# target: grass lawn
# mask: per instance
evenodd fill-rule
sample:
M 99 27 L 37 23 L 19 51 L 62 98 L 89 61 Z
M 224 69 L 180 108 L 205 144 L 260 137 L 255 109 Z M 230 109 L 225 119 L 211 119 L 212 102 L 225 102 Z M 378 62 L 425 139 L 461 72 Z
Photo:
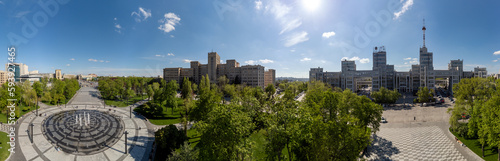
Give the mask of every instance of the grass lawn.
M 498 152 L 496 147 L 491 147 L 487 146 L 484 151 L 485 157 L 483 158 L 482 155 L 481 145 L 477 139 L 466 139 L 457 135 L 457 133 L 452 132 L 452 134 L 456 136 L 459 140 L 463 142 L 466 146 L 480 157 L 484 159 L 484 160 L 489 161 L 497 161 L 498 157 Z
M 147 98 L 146 96 L 142 97 L 143 96 L 137 96 L 130 98 L 127 104 L 127 100 L 105 100 L 105 104 L 108 105 L 110 105 L 120 107 L 126 107 L 130 105 L 134 104 L 139 101 Z
M 201 135 L 194 129 L 190 129 L 187 131 L 187 135 L 189 139 L 188 140 L 190 144 L 192 147 L 196 147 L 196 146 L 199 142 L 201 138 L 200 139 Z
M 7 143 L 9 140 L 9 139 L 7 135 L 8 134 L 4 132 L 0 132 L 0 161 L 5 161 L 8 157 L 10 153 L 8 150 L 10 147 L 11 146 Z
M 148 119 L 152 124 L 159 125 L 167 125 L 179 123 L 181 122 L 181 118 L 180 111 L 179 111 L 181 107 L 174 109 L 174 113 L 172 115 L 172 109 L 163 107 L 164 108 L 163 115 L 161 116 L 157 116 L 152 118 L 148 118 Z
M 179 123 L 181 122 L 181 118 L 180 111 L 183 107 L 182 100 L 179 98 L 180 101 L 178 101 L 178 107 L 173 110 L 173 114 L 172 112 L 172 108 L 161 107 L 163 108 L 163 110 L 162 114 L 153 116 L 143 113 L 143 112 L 140 107 L 133 110 L 135 111 L 142 114 L 143 116 L 147 117 L 149 121 L 153 124 L 158 125 L 167 125 Z

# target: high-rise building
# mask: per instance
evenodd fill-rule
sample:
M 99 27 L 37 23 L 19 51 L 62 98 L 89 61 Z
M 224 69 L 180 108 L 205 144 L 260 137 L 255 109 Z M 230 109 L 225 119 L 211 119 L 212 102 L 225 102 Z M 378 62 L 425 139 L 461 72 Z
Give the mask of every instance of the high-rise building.
M 269 70 L 264 72 L 265 76 L 263 77 L 265 78 L 264 82 L 264 86 L 266 87 L 270 84 L 274 84 L 276 78 L 275 75 L 275 70 L 273 69 L 269 69 Z
M 55 72 L 55 78 L 61 80 L 62 80 L 62 76 L 61 69 L 56 69 Z
M 275 80 L 275 70 L 271 70 L 265 71 L 263 66 L 259 65 L 249 65 L 241 66 L 237 61 L 232 59 L 226 60 L 226 64 L 220 63 L 220 59 L 219 55 L 215 52 L 209 52 L 208 55 L 208 64 L 202 64 L 197 61 L 190 61 L 190 68 L 183 68 L 179 67 L 173 68 L 163 68 L 163 79 L 167 81 L 175 80 L 180 83 L 183 81 L 184 77 L 188 78 L 195 83 L 199 84 L 202 77 L 208 75 L 210 80 L 212 83 L 217 82 L 218 77 L 224 76 L 228 79 L 230 84 L 246 84 L 250 86 L 256 86 L 263 87 L 269 83 L 274 84 Z
M 435 70 L 433 66 L 433 53 L 428 51 L 427 47 L 425 45 L 425 33 L 426 29 L 424 24 L 422 29 L 423 33 L 423 45 L 420 49 L 419 54 L 420 61 L 419 64 L 412 64 L 409 72 L 398 72 L 394 70 L 394 65 L 388 65 L 386 59 L 387 57 L 385 47 L 375 47 L 373 53 L 373 66 L 372 70 L 356 70 L 356 66 L 354 61 L 341 60 L 341 72 L 323 72 L 323 68 L 311 68 L 309 72 L 309 80 L 319 80 L 329 84 L 335 87 L 339 87 L 343 89 L 350 89 L 353 91 L 359 90 L 358 89 L 371 86 L 371 90 L 376 91 L 383 87 L 387 88 L 391 90 L 396 89 L 401 92 L 416 92 L 420 87 L 437 88 L 435 87 L 446 88 L 451 92 L 453 85 L 459 83 L 460 79 L 464 78 L 479 77 L 486 77 L 487 73 L 486 68 L 474 68 L 474 71 L 463 71 L 463 60 L 451 60 L 447 70 Z
M 18 82 L 20 81 L 20 76 L 23 75 L 29 74 L 28 70 L 28 66 L 26 64 L 20 63 L 7 63 L 5 66 L 5 71 L 8 72 L 13 72 L 14 74 L 15 81 Z M 11 65 L 13 70 L 9 70 L 9 64 Z

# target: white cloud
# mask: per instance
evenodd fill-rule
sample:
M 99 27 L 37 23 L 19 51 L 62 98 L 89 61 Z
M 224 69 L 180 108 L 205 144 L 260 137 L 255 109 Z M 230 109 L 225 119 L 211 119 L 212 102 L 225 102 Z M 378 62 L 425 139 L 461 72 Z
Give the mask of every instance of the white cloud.
M 70 60 L 74 61 L 76 59 L 72 58 Z
M 499 51 L 496 51 L 492 54 L 496 55 L 500 55 L 500 49 Z
M 300 60 L 301 61 L 311 61 L 311 58 L 308 58 L 306 57 Z
M 285 33 L 286 32 L 290 31 L 300 26 L 303 23 L 298 19 L 292 19 L 294 20 L 287 21 L 283 24 L 283 28 L 280 33 L 281 34 Z
M 324 60 L 319 61 L 324 64 L 325 63 L 327 62 Z
M 253 65 L 258 62 L 253 60 L 249 60 L 244 62 L 244 63 L 251 65 Z
M 176 37 L 174 35 L 170 35 L 171 39 L 172 38 Z
M 154 56 L 159 57 L 165 57 L 162 55 L 157 54 Z
M 367 58 L 362 58 L 364 59 L 360 59 L 360 63 L 365 64 L 365 63 L 369 63 L 369 59 Z
M 494 60 L 491 62 L 497 62 L 499 60 Z
M 102 60 L 92 59 L 88 59 L 88 61 L 95 62 L 106 62 L 106 63 L 110 61 Z
M 290 52 L 295 52 L 296 50 L 295 49 L 291 49 Z
M 189 63 L 193 60 L 185 59 L 184 59 L 183 62 L 185 63 Z
M 346 57 L 342 57 L 341 60 L 341 61 L 345 60 L 354 61 L 359 61 L 360 59 L 360 58 L 356 56 L 351 58 Z
M 265 64 L 270 63 L 274 63 L 274 61 L 272 60 L 266 59 L 262 59 L 264 60 L 259 60 L 260 63 Z
M 413 4 L 413 0 L 408 0 L 405 2 L 404 3 L 400 11 L 396 12 L 394 12 L 394 20 L 398 19 L 401 15 L 405 13 Z M 403 0 L 400 1 L 403 2 Z
M 172 53 L 168 53 L 167 56 L 176 56 Z
M 255 7 L 258 11 L 259 10 L 262 8 L 262 1 L 258 0 L 259 1 L 255 1 Z
M 413 60 L 408 63 L 412 64 L 418 64 L 418 61 L 414 60 Z
M 284 46 L 289 47 L 308 40 L 310 39 L 307 37 L 308 33 L 304 31 L 300 32 L 298 32 L 291 35 L 286 38 L 285 37 L 285 42 Z
M 163 24 L 159 26 L 158 29 L 162 30 L 163 32 L 167 33 L 171 31 L 175 30 L 175 25 L 179 24 L 180 19 L 181 20 L 179 16 L 175 14 L 170 12 L 171 13 L 168 13 L 164 14 L 164 18 L 158 21 Z
M 335 35 L 336 33 L 332 31 L 330 32 L 324 32 L 322 35 L 322 37 L 327 38 L 329 38 Z
M 135 21 L 138 22 L 139 22 L 143 21 L 152 16 L 151 11 L 147 9 L 145 9 L 141 7 L 139 7 L 139 11 L 137 13 L 136 11 L 132 12 L 131 16 L 134 16 L 135 17 Z
M 404 58 L 404 60 L 411 60 L 413 58 L 409 57 L 408 58 Z
M 66 64 L 66 66 L 70 66 L 70 64 Z
M 115 31 L 119 33 L 121 33 L 122 26 L 116 22 L 117 20 L 116 16 L 114 19 L 115 22 L 114 23 L 115 27 L 114 25 L 115 29 Z

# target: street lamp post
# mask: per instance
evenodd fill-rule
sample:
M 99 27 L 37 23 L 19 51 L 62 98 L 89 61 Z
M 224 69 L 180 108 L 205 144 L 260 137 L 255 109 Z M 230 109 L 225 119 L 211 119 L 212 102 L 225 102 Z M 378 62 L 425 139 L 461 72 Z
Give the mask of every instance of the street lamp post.
M 33 138 L 34 140 L 33 135 L 33 125 L 34 127 L 33 123 L 30 123 L 31 131 L 30 129 L 31 135 L 31 143 L 33 143 Z
M 125 154 L 128 154 L 127 147 L 127 137 L 128 131 L 126 131 L 124 132 L 125 136 Z
M 129 106 L 129 118 L 131 118 L 131 107 L 133 106 Z

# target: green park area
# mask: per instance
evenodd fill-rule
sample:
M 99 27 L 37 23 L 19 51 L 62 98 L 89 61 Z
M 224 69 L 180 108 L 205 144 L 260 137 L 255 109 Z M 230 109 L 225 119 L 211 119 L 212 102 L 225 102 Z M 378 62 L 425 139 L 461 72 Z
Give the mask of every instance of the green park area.
M 484 157 L 481 157 L 482 155 L 482 148 L 480 143 L 476 137 L 476 139 L 472 139 L 466 138 L 459 136 L 456 132 L 452 132 L 455 136 L 457 138 L 463 143 L 472 151 L 477 155 L 479 156 L 486 161 L 497 161 L 498 157 L 498 152 L 496 147 L 488 146 L 487 145 L 484 149 Z
M 10 152 L 7 150 L 11 147 L 10 146 L 7 142 L 9 141 L 9 136 L 8 138 L 7 133 L 3 132 L 0 132 L 0 161 L 5 161 L 9 156 Z
M 121 100 L 117 99 L 113 100 L 104 100 L 106 105 L 109 106 L 126 107 L 130 105 L 132 105 L 144 99 L 146 97 L 142 96 L 135 96 L 133 97 L 132 97 L 127 100 Z

